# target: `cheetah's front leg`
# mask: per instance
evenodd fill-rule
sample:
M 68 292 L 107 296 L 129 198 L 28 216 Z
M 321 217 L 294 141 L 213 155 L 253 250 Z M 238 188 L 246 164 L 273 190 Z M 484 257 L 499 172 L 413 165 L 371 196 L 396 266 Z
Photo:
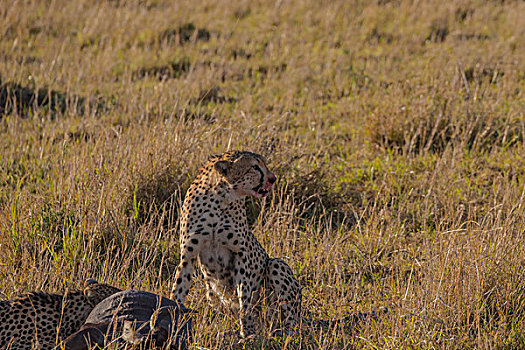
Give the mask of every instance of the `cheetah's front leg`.
M 191 284 L 191 279 L 193 275 L 196 258 L 198 254 L 194 248 L 190 246 L 182 245 L 181 250 L 181 260 L 177 268 L 175 277 L 175 281 L 170 294 L 170 298 L 178 301 L 179 303 L 184 304 L 186 298 L 188 294 Z
M 235 260 L 235 277 L 236 289 L 239 302 L 240 328 L 241 327 L 240 333 L 242 337 L 247 337 L 255 334 L 254 316 L 255 310 L 255 304 L 258 299 L 259 291 L 255 286 L 252 275 L 248 270 L 245 262 L 243 262 L 241 258 L 237 257 Z
M 300 286 L 289 265 L 281 259 L 277 258 L 270 258 L 268 261 L 266 275 L 266 282 L 269 289 L 268 291 L 271 295 L 271 299 L 276 304 L 272 307 L 278 309 L 280 318 L 272 321 L 278 321 L 272 328 L 276 326 L 278 330 L 282 331 L 286 334 L 291 334 L 295 333 L 295 328 L 299 325 L 299 321 L 301 316 L 301 311 L 302 295 Z
M 197 216 L 195 210 L 190 210 L 188 214 L 183 214 L 181 221 L 181 235 L 180 242 L 181 260 L 176 271 L 175 280 L 169 297 L 176 300 L 180 303 L 184 303 L 190 288 L 196 260 L 204 246 L 209 242 L 210 237 L 216 224 L 212 218 L 214 214 L 210 213 L 202 215 L 199 221 L 187 222 L 189 216 Z

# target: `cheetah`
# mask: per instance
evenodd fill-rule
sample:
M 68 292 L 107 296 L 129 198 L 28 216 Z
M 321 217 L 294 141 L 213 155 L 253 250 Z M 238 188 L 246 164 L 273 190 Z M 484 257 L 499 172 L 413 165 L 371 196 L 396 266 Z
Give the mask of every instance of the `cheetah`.
M 276 305 L 277 320 L 276 324 L 287 331 L 293 331 L 298 325 L 301 307 L 301 288 L 291 269 L 283 260 L 270 257 L 248 227 L 244 203 L 247 196 L 263 198 L 269 194 L 276 180 L 276 176 L 267 168 L 265 159 L 261 155 L 245 151 L 231 151 L 223 154 L 212 156 L 199 171 L 196 178 L 188 190 L 182 207 L 180 223 L 180 251 L 181 259 L 176 271 L 175 278 L 170 297 L 183 305 L 189 291 L 195 264 L 199 266 L 205 281 L 208 300 L 218 299 L 222 304 L 238 313 L 240 320 L 240 336 L 247 337 L 255 334 L 255 315 L 258 310 L 257 306 L 263 297 L 269 299 L 272 305 Z
M 11 300 L 0 300 L 0 349 L 29 350 L 35 348 L 44 349 L 53 349 L 60 338 L 65 338 L 80 328 L 90 312 L 97 304 L 107 297 L 117 293 L 120 289 L 88 279 L 85 284 L 85 288 L 81 291 L 68 292 L 64 295 L 52 294 L 40 292 L 32 292 Z

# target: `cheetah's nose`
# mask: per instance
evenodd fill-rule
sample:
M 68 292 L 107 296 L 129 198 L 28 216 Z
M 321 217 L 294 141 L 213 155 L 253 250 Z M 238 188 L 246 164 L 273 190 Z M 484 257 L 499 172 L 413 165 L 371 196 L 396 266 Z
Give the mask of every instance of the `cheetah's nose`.
M 272 174 L 268 179 L 268 181 L 270 184 L 274 184 L 277 179 L 275 175 Z

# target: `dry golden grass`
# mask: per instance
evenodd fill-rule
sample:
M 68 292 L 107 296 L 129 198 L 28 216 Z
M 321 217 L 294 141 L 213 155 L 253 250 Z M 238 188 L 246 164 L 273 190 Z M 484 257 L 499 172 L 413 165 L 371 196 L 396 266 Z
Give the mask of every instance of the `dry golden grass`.
M 81 1 L 51 0 L 0 2 L 0 297 L 10 297 L 29 290 L 62 291 L 66 284 L 80 286 L 85 278 L 96 278 L 123 288 L 142 289 L 168 295 L 178 257 L 177 218 L 181 200 L 200 163 L 209 155 L 231 149 L 247 149 L 267 155 L 280 180 L 274 194 L 264 201 L 247 200 L 253 231 L 271 255 L 287 260 L 304 288 L 305 314 L 318 318 L 332 318 L 389 305 L 392 313 L 351 332 L 324 334 L 306 330 L 300 338 L 282 340 L 263 337 L 244 345 L 248 348 L 436 348 L 517 349 L 525 347 L 525 147 L 525 26 L 523 1 L 227 1 Z M 234 316 L 214 313 L 204 300 L 201 282 L 196 282 L 187 305 L 199 311 L 195 318 L 196 344 L 211 348 L 237 343 L 238 338 L 217 336 L 237 328 Z

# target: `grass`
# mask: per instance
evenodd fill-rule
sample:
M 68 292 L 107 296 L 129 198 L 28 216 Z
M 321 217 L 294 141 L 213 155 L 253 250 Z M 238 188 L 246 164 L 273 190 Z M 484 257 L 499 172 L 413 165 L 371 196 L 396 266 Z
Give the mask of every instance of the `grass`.
M 200 312 L 195 316 L 196 344 L 211 348 L 226 344 L 239 348 L 266 348 L 517 349 L 525 347 L 525 222 L 524 218 L 525 178 L 524 118 L 525 94 L 525 23 L 521 15 L 525 9 L 522 1 L 312 1 L 250 2 L 235 0 L 224 3 L 209 1 L 53 1 L 0 3 L 0 296 L 6 298 L 31 290 L 63 291 L 66 286 L 81 286 L 84 279 L 93 278 L 124 288 L 142 289 L 168 295 L 178 257 L 178 213 L 184 194 L 199 166 L 209 155 L 231 149 L 247 149 L 266 155 L 279 178 L 276 190 L 266 201 L 247 200 L 253 232 L 272 256 L 281 257 L 291 265 L 303 287 L 305 314 L 317 318 L 335 318 L 388 305 L 392 313 L 359 329 L 334 335 L 305 330 L 300 338 L 284 340 L 263 337 L 244 345 L 234 336 L 223 338 L 218 334 L 237 329 L 235 316 L 216 312 L 205 302 L 202 281 L 196 281 L 188 305 Z

